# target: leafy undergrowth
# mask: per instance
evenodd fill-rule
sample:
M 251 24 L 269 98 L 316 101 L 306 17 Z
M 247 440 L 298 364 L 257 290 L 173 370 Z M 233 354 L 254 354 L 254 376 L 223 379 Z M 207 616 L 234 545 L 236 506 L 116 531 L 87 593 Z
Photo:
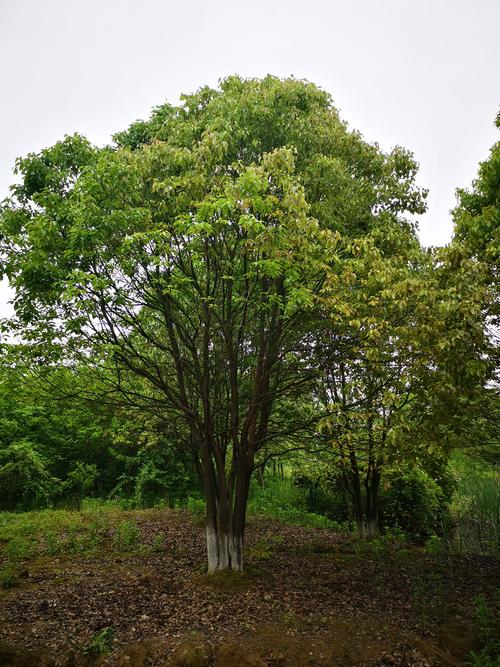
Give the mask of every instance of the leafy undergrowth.
M 398 665 L 403 666 L 464 665 L 483 649 L 474 601 L 479 595 L 494 617 L 499 564 L 493 557 L 448 555 L 414 547 L 391 539 L 362 543 L 348 535 L 321 528 L 316 529 L 287 525 L 269 519 L 253 518 L 247 531 L 246 574 L 210 577 L 204 574 L 205 551 L 203 527 L 186 512 L 162 510 L 121 511 L 111 507 L 77 512 L 49 512 L 0 515 L 0 665 L 78 666 L 95 664 L 119 666 L 224 667 Z

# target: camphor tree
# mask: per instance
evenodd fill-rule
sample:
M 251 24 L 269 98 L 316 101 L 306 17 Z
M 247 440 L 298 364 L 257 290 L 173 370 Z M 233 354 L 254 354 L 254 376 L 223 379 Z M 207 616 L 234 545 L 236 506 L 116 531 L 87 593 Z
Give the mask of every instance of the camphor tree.
M 208 570 L 241 569 L 245 514 L 251 475 L 266 446 L 296 437 L 311 425 L 308 412 L 279 409 L 309 392 L 318 373 L 310 352 L 322 292 L 329 276 L 340 270 L 343 256 L 336 251 L 343 237 L 365 235 L 381 216 L 399 225 L 399 213 L 423 211 L 423 194 L 414 185 L 416 167 L 409 153 L 399 148 L 387 155 L 341 123 L 328 95 L 309 83 L 268 77 L 261 81 L 230 77 L 217 90 L 205 89 L 185 98 L 178 108 L 167 104 L 156 109 L 148 122 L 138 122 L 115 138 L 115 146 L 96 149 L 80 136 L 68 137 L 53 147 L 17 162 L 23 179 L 3 206 L 1 218 L 2 270 L 16 291 L 16 315 L 9 326 L 23 334 L 41 360 L 86 363 L 105 379 L 114 370 L 108 393 L 183 423 L 189 448 L 202 481 L 206 499 Z

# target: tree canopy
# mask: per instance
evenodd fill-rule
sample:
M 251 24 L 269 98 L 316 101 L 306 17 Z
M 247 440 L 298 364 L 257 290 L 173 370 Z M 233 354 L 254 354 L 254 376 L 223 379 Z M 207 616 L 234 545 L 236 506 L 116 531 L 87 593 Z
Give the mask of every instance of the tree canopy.
M 100 376 L 102 396 L 164 419 L 175 429 L 200 474 L 207 504 L 207 538 L 209 569 L 242 568 L 242 546 L 250 477 L 268 449 L 292 449 L 303 432 L 314 431 L 321 416 L 332 420 L 331 402 L 357 405 L 356 415 L 368 424 L 368 442 L 376 429 L 386 438 L 386 417 L 411 398 L 425 396 L 424 379 L 433 375 L 442 356 L 441 388 L 460 375 L 447 363 L 459 345 L 465 345 L 461 375 L 480 373 L 466 350 L 479 350 L 482 334 L 473 325 L 467 335 L 463 324 L 474 319 L 479 301 L 476 293 L 463 282 L 445 283 L 449 260 L 441 258 L 439 272 L 418 244 L 411 215 L 424 212 L 426 192 L 415 184 L 417 166 L 410 152 L 398 147 L 387 154 L 342 123 L 329 95 L 310 83 L 268 77 L 261 80 L 225 79 L 218 89 L 203 88 L 176 106 L 165 104 L 153 110 L 151 118 L 115 135 L 113 145 L 98 149 L 78 134 L 17 162 L 22 181 L 2 207 L 0 231 L 1 266 L 16 291 L 15 315 L 9 327 L 29 343 L 31 352 L 40 362 L 83 365 Z M 334 368 L 344 387 L 323 403 L 312 396 L 329 379 L 323 371 Z M 289 408 L 308 399 L 309 409 Z M 453 276 L 465 275 L 465 259 Z

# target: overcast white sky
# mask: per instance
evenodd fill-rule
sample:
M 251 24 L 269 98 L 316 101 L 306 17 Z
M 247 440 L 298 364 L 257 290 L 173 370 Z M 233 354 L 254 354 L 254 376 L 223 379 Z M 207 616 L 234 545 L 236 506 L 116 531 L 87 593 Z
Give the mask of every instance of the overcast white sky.
M 450 209 L 455 205 L 454 188 L 469 185 L 496 138 L 494 120 L 500 101 L 500 0 L 246 0 L 140 0 L 0 0 L 0 157 L 0 200 L 8 194 L 15 158 L 51 144 L 76 130 L 98 144 L 109 142 L 111 134 L 126 127 L 132 120 L 148 117 L 150 109 L 166 100 L 176 102 L 180 93 L 191 92 L 204 84 L 216 85 L 219 78 L 235 73 L 245 76 L 279 75 L 306 78 L 330 92 L 344 119 L 371 141 L 378 141 L 384 150 L 400 144 L 413 151 L 420 164 L 419 183 L 429 188 L 429 212 L 420 219 L 420 237 L 426 245 L 443 245 L 451 239 Z M 0 287 L 0 314 L 6 314 L 9 292 L 4 285 Z

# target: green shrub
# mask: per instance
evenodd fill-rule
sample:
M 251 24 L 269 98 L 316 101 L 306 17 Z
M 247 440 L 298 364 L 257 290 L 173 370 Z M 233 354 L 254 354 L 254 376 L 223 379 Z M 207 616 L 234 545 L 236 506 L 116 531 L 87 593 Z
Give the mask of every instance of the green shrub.
M 0 447 L 0 506 L 9 509 L 46 506 L 60 493 L 60 481 L 51 475 L 48 469 L 48 460 L 38 452 L 34 444 L 26 439 L 13 442 L 8 447 Z
M 323 515 L 307 511 L 307 492 L 288 480 L 281 480 L 274 478 L 268 478 L 262 488 L 256 484 L 252 485 L 248 506 L 248 514 L 269 516 L 293 525 L 300 525 L 305 527 L 326 528 L 339 531 L 347 530 L 346 525 L 334 521 Z
M 76 461 L 73 468 L 68 472 L 67 477 L 62 484 L 63 493 L 72 498 L 81 499 L 92 494 L 95 489 L 96 482 L 99 476 L 98 468 L 96 464 L 88 464 L 80 461 Z
M 20 536 L 18 537 L 14 537 L 8 542 L 4 548 L 4 553 L 9 560 L 18 561 L 32 556 L 36 548 L 36 539 L 28 539 Z
M 500 667 L 500 639 L 495 633 L 495 624 L 485 599 L 483 596 L 479 596 L 474 599 L 475 607 L 475 618 L 479 631 L 479 637 L 481 644 L 481 648 L 478 654 L 472 650 L 469 654 L 469 664 L 473 667 Z
M 307 473 L 302 470 L 293 475 L 292 480 L 292 484 L 305 492 L 305 498 L 306 508 L 308 512 L 326 516 L 330 519 L 343 523 L 348 522 L 350 518 L 350 510 L 348 501 L 339 476 L 332 472 L 329 474 L 321 474 L 315 475 L 310 472 Z
M 443 492 L 438 484 L 425 472 L 417 468 L 404 471 L 390 471 L 384 476 L 379 498 L 380 504 L 380 524 L 383 529 L 392 528 L 398 528 L 414 539 L 421 539 L 435 534 L 439 529 L 442 515 L 446 507 L 446 500 Z
M 438 556 L 443 554 L 446 550 L 446 545 L 442 537 L 435 535 L 431 535 L 426 541 L 424 547 L 425 550 L 428 554 Z
M 205 514 L 206 506 L 205 500 L 189 496 L 187 499 L 186 506 L 189 512 L 190 512 L 197 517 L 201 517 Z

